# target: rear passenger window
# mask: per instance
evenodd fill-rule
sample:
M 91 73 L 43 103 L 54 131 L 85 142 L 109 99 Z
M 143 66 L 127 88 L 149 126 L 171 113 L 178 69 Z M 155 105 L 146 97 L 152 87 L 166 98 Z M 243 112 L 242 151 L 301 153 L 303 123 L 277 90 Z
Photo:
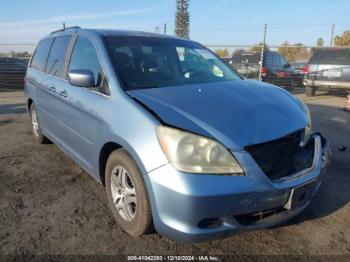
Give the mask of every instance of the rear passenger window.
M 273 56 L 273 65 L 279 67 L 281 66 L 281 62 L 280 55 L 276 53 L 274 53 Z
M 66 53 L 68 46 L 70 42 L 71 36 L 61 36 L 63 37 L 58 37 L 54 40 L 50 53 L 47 64 L 46 71 L 49 74 L 56 76 L 60 78 L 64 78 L 64 66 Z
M 42 41 L 38 44 L 32 59 L 31 63 L 31 67 L 35 68 L 42 71 L 45 71 L 47 61 L 49 52 L 51 47 L 52 41 L 52 39 L 48 39 Z
M 271 53 L 265 53 L 264 56 L 264 64 L 270 66 L 274 65 L 273 64 L 273 58 Z
M 78 69 L 90 70 L 94 74 L 95 82 L 95 87 L 100 87 L 103 79 L 103 75 L 101 66 L 95 49 L 91 41 L 85 37 L 79 36 L 76 41 L 74 49 L 72 53 L 68 71 Z

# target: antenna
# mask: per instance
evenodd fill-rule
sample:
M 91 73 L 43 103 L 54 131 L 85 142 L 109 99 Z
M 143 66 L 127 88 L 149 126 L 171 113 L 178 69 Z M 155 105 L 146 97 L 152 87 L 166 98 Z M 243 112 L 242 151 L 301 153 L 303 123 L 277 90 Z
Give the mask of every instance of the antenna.
M 67 27 L 66 28 L 65 23 L 63 23 L 63 29 L 59 29 L 52 32 L 50 33 L 52 34 L 65 31 L 66 30 L 73 29 L 77 30 L 82 28 L 78 26 L 75 26 Z

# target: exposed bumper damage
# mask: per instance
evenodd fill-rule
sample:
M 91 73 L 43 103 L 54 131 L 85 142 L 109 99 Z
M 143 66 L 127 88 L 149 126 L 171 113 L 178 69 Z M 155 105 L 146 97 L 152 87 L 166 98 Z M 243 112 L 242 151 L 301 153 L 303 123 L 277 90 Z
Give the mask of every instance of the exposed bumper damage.
M 298 214 L 308 206 L 321 184 L 323 175 L 330 160 L 331 150 L 328 141 L 319 134 L 314 134 L 315 143 L 314 164 L 306 172 L 289 176 L 283 179 L 271 180 L 264 173 L 247 151 L 232 152 L 236 158 L 245 169 L 246 176 L 227 176 L 188 174 L 180 172 L 173 168 L 170 163 L 151 172 L 145 176 L 147 186 L 152 189 L 150 194 L 155 228 L 159 233 L 181 241 L 197 242 L 220 238 L 244 231 L 262 228 L 270 227 L 283 222 Z

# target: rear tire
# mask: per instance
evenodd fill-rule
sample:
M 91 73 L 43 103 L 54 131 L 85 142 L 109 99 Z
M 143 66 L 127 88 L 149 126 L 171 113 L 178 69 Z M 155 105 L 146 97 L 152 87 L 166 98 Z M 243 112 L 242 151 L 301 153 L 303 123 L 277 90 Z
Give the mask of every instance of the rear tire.
M 151 206 L 150 208 L 148 193 L 142 176 L 138 169 L 136 164 L 126 151 L 122 149 L 118 149 L 111 153 L 107 161 L 105 172 L 106 189 L 109 206 L 115 219 L 124 231 L 125 231 L 133 237 L 136 238 L 149 231 L 152 221 Z
M 316 91 L 314 87 L 308 86 L 305 87 L 305 92 L 306 96 L 314 96 L 316 95 Z
M 40 144 L 45 144 L 50 143 L 49 139 L 44 136 L 42 132 L 40 127 L 40 123 L 36 108 L 35 104 L 32 104 L 30 108 L 30 117 L 32 125 L 32 130 L 36 141 Z

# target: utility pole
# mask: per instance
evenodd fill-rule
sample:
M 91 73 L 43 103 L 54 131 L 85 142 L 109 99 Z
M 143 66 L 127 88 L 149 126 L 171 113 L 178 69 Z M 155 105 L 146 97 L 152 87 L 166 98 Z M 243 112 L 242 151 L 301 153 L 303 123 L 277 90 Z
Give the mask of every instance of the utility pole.
M 164 23 L 163 32 L 165 36 L 167 32 L 167 23 Z
M 261 71 L 263 66 L 264 54 L 266 42 L 267 26 L 267 24 L 265 24 L 264 27 L 263 44 L 261 50 L 261 55 L 259 65 L 260 63 L 259 74 L 259 79 L 257 80 L 261 81 L 262 80 Z
M 335 28 L 335 24 L 332 25 L 331 36 L 330 45 L 332 48 L 333 44 L 334 32 Z

